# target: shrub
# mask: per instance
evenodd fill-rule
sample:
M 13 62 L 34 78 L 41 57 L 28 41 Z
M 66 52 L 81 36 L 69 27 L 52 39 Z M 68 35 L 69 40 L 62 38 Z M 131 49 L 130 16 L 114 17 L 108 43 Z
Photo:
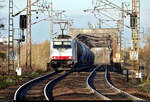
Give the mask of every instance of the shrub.
M 14 84 L 15 84 L 15 81 L 7 76 L 1 76 L 0 74 L 0 88 L 5 88 Z
M 1 58 L 4 62 L 4 59 L 6 59 L 6 54 L 4 53 L 0 53 L 0 60 Z

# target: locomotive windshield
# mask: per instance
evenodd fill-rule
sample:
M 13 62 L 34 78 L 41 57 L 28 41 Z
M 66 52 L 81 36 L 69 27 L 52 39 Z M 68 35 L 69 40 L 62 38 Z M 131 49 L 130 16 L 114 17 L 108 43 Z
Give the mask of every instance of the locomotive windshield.
M 54 41 L 53 44 L 53 48 L 71 48 L 71 41 Z

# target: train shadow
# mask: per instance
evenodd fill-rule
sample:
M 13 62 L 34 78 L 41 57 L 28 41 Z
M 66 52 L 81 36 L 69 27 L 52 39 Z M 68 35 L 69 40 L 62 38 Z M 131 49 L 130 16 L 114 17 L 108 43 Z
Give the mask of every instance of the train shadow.
M 107 78 L 110 83 L 111 84 L 116 87 L 113 83 L 111 79 L 111 77 L 110 72 L 114 72 L 121 75 L 124 75 L 122 70 L 119 69 L 118 71 L 118 68 L 111 66 L 110 66 L 106 69 L 108 69 L 107 72 L 108 70 Z
M 75 72 L 92 72 L 93 70 L 96 66 L 94 65 L 89 65 L 91 66 L 87 65 L 77 65 L 75 66 L 74 66 L 73 70 L 74 68 Z

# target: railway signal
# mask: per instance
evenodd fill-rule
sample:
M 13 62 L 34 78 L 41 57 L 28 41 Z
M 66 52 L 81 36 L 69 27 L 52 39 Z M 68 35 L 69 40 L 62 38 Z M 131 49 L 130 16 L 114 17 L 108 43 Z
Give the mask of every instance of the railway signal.
M 25 41 L 25 38 L 24 31 L 27 27 L 27 23 L 26 19 L 27 21 L 27 16 L 25 15 L 20 15 L 19 26 L 19 31 L 21 30 L 21 32 L 19 32 L 19 36 L 19 38 L 17 39 L 13 39 L 16 40 L 18 45 L 17 56 L 17 63 L 16 74 L 19 76 L 23 75 L 22 74 L 22 69 L 20 65 L 20 48 L 21 48 L 20 44 Z

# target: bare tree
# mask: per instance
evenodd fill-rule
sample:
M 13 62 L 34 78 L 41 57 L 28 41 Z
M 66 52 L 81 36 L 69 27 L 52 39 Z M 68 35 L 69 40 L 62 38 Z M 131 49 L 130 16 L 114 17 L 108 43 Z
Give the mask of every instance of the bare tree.
M 143 64 L 146 70 L 146 74 L 147 78 L 146 77 L 147 81 L 150 81 L 150 28 L 148 28 L 145 34 L 143 35 L 145 35 L 144 40 L 145 40 L 145 44 L 143 49 L 141 49 L 140 55 L 140 59 L 142 66 Z

